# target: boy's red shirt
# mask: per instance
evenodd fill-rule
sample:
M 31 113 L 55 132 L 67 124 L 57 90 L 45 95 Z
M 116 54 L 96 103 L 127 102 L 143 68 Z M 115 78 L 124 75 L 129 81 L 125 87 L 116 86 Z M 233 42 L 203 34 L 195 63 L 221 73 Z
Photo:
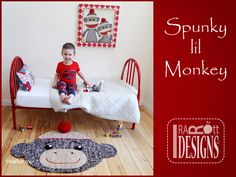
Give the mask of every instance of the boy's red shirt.
M 65 65 L 63 62 L 63 61 L 58 63 L 56 71 L 59 75 L 59 80 L 62 81 L 66 82 L 68 84 L 72 83 L 76 83 L 76 72 L 77 74 L 80 70 L 79 65 L 76 61 L 75 63 L 73 60 L 71 65 Z

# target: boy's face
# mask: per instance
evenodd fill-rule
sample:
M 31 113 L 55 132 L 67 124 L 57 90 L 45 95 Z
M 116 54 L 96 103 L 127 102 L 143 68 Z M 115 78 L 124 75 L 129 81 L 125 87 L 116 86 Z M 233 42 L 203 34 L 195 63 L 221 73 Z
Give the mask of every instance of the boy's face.
M 62 52 L 62 56 L 64 60 L 64 62 L 68 63 L 74 58 L 75 54 L 73 49 L 64 49 Z

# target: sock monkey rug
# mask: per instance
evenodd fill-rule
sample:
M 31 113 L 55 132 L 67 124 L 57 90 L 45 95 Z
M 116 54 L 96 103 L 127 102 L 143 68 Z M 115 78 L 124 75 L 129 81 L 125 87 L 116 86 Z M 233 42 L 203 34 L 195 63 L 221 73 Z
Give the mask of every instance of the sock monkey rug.
M 71 173 L 80 172 L 88 169 L 95 166 L 102 161 L 103 158 L 107 158 L 115 156 L 117 154 L 117 150 L 114 146 L 107 144 L 99 144 L 93 141 L 81 133 L 75 132 L 62 133 L 56 132 L 49 132 L 42 135 L 37 139 L 30 143 L 21 143 L 14 146 L 11 150 L 11 154 L 16 157 L 20 158 L 24 158 L 33 167 L 39 170 L 49 172 Z

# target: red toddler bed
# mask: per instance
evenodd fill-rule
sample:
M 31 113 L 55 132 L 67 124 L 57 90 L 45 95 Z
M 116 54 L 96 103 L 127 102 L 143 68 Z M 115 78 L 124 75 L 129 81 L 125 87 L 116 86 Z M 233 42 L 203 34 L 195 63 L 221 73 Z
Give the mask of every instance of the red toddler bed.
M 12 65 L 11 63 L 10 78 L 10 91 L 12 107 L 13 122 L 13 126 L 15 130 L 16 128 L 16 109 L 53 109 L 49 106 L 41 106 L 40 104 L 34 107 L 30 106 L 25 106 L 21 104 L 17 104 L 16 102 L 17 94 L 19 87 L 19 85 L 16 78 L 16 72 L 17 72 L 21 69 L 24 64 L 22 59 L 18 56 L 13 59 Z M 137 61 L 132 58 L 128 58 L 130 59 L 127 59 L 123 67 L 123 68 L 120 79 L 124 81 L 128 84 L 132 86 L 133 86 L 135 82 L 135 85 L 137 85 L 137 100 L 139 104 L 140 98 L 140 87 L 141 75 L 139 67 Z M 132 129 L 136 128 L 135 127 L 135 123 L 132 123 Z M 74 108 L 79 110 L 81 109 L 79 108 Z M 29 93 L 30 92 L 25 92 L 25 94 Z

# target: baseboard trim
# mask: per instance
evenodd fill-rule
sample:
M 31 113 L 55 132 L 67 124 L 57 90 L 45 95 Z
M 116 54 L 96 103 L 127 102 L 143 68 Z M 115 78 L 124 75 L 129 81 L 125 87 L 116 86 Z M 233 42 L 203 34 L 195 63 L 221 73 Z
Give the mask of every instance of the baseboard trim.
M 11 100 L 2 100 L 2 106 L 11 106 Z
M 141 100 L 141 105 L 142 109 L 144 109 L 152 118 L 153 116 L 153 107 L 145 101 L 143 100 Z

